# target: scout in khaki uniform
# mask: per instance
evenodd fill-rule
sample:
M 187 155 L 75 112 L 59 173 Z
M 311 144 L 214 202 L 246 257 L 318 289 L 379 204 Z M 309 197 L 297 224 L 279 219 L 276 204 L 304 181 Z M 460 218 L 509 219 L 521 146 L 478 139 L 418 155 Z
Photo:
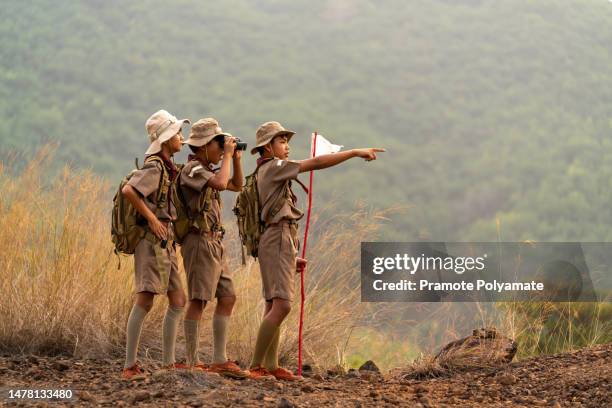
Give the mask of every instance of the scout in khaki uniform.
M 226 260 L 224 247 L 222 242 L 223 232 L 221 217 L 221 204 L 219 192 L 225 190 L 240 191 L 243 181 L 243 174 L 241 164 L 241 151 L 236 150 L 236 142 L 230 134 L 224 133 L 216 120 L 212 118 L 206 118 L 198 121 L 192 126 L 189 138 L 186 142 L 194 154 L 189 156 L 189 160 L 180 173 L 179 188 L 189 213 L 190 225 L 189 233 L 185 236 L 181 248 L 188 286 L 189 305 L 185 316 L 184 325 L 186 344 L 187 364 L 198 369 L 215 372 L 235 378 L 244 378 L 249 375 L 226 357 L 227 328 L 236 298 L 231 275 Z M 216 297 L 217 302 L 213 319 L 213 360 L 211 365 L 202 364 L 198 358 L 199 324 L 205 305 Z M 215 174 L 211 169 L 211 165 L 216 165 L 221 161 L 220 170 Z M 230 180 L 230 167 L 233 163 L 233 176 Z
M 154 296 L 158 294 L 167 294 L 169 303 L 163 322 L 162 336 L 163 340 L 163 364 L 165 368 L 186 368 L 176 362 L 174 357 L 177 328 L 186 300 L 179 278 L 177 261 L 174 247 L 172 222 L 176 216 L 176 211 L 171 199 L 173 184 L 178 172 L 170 158 L 181 149 L 182 136 L 181 131 L 183 125 L 190 122 L 186 119 L 179 120 L 163 109 L 152 115 L 146 122 L 145 126 L 151 143 L 145 154 L 145 163 L 141 169 L 136 171 L 121 192 L 127 198 L 142 217 L 141 221 L 146 233 L 136 246 L 134 254 L 135 266 L 135 283 L 136 299 L 127 322 L 126 356 L 123 377 L 128 379 L 145 374 L 137 363 L 136 358 L 141 329 L 146 315 L 152 307 Z M 164 171 L 168 175 L 169 183 L 165 205 L 159 206 L 157 201 L 158 191 L 163 179 Z
M 290 311 L 295 292 L 294 276 L 304 270 L 306 260 L 297 257 L 298 250 L 297 221 L 304 215 L 296 206 L 296 197 L 291 188 L 290 180 L 296 180 L 299 173 L 331 167 L 354 157 L 361 157 L 367 161 L 376 160 L 376 153 L 385 150 L 376 148 L 355 149 L 298 161 L 289 161 L 289 142 L 295 132 L 284 129 L 279 122 L 266 122 L 259 127 L 256 133 L 256 146 L 251 151 L 252 155 L 259 152 L 257 184 L 261 209 L 261 220 L 265 228 L 258 245 L 258 256 L 262 280 L 263 292 L 266 303 L 264 315 L 257 337 L 254 354 L 250 366 L 250 377 L 255 378 L 272 375 L 278 379 L 295 380 L 300 378 L 278 365 L 278 353 L 280 326 Z

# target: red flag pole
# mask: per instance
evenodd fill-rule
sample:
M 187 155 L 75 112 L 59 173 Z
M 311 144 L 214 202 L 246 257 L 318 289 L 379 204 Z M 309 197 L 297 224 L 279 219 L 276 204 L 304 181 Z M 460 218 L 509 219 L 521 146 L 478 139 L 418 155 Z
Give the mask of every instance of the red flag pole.
M 300 275 L 301 285 L 301 301 L 300 308 L 299 329 L 298 352 L 298 369 L 297 374 L 302 375 L 302 361 L 303 339 L 304 303 L 305 305 L 305 286 L 304 282 L 305 280 L 304 276 L 306 271 L 305 267 Z M 310 220 L 312 204 L 313 186 L 313 171 L 311 169 L 309 177 L 308 207 L 301 257 L 305 259 L 306 253 L 307 242 Z M 315 158 L 317 136 L 317 132 L 315 130 L 313 139 L 311 157 Z

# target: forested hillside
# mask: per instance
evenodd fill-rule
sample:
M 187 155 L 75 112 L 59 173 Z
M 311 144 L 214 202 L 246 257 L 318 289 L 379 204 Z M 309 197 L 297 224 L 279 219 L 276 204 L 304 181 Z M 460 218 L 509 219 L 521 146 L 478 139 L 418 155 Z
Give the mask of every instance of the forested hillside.
M 315 176 L 317 204 L 335 195 L 349 209 L 357 199 L 379 208 L 405 203 L 408 212 L 396 216 L 384 235 L 386 239 L 497 240 L 496 219 L 501 223 L 501 239 L 572 240 L 612 241 L 612 23 L 612 4 L 608 1 L 482 1 L 478 0 L 378 1 L 232 1 L 212 3 L 188 0 L 135 2 L 107 1 L 4 1 L 0 20 L 0 156 L 29 155 L 48 141 L 61 141 L 56 161 L 94 169 L 116 181 L 147 148 L 144 122 L 151 113 L 162 107 L 183 118 L 217 117 L 225 129 L 253 144 L 255 130 L 261 122 L 274 119 L 299 132 L 292 142 L 294 158 L 306 156 L 308 135 L 314 129 L 347 148 L 371 144 L 389 149 L 374 163 L 353 162 Z M 245 155 L 246 169 L 252 169 L 255 161 Z

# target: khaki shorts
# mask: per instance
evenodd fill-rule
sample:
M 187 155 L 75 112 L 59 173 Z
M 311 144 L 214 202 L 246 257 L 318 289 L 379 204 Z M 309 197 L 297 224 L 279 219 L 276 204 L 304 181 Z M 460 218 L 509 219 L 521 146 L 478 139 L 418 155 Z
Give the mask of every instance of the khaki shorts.
M 293 301 L 295 291 L 296 265 L 296 259 L 299 245 L 297 237 L 297 224 L 282 221 L 279 223 L 268 226 L 260 238 L 258 249 L 258 257 L 262 279 L 263 293 L 265 300 L 270 300 L 274 298 L 278 298 Z
M 164 294 L 171 291 L 181 289 L 181 284 L 178 271 L 178 266 L 175 249 L 171 242 L 163 249 L 160 242 L 154 243 L 146 239 L 142 239 L 136 246 L 134 255 L 135 267 L 135 289 L 136 293 L 143 292 L 149 292 L 159 294 Z
M 189 233 L 185 238 L 181 247 L 181 252 L 187 279 L 189 301 L 195 299 L 206 301 L 210 301 L 214 298 L 235 296 L 235 292 L 231 275 L 225 257 L 225 251 L 221 240 L 196 233 Z

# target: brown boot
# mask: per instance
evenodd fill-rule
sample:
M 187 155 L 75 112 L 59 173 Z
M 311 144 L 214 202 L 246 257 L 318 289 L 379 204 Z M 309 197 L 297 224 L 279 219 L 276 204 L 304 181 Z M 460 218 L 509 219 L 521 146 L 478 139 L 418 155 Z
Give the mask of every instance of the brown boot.
M 146 377 L 146 374 L 138 364 L 138 362 L 131 367 L 123 369 L 122 374 L 122 378 L 128 380 L 137 380 L 142 379 Z
M 247 373 L 248 373 L 249 378 L 254 379 L 275 379 L 275 377 L 267 370 L 264 367 L 260 366 L 256 366 L 258 367 L 253 367 L 249 369 Z
M 279 368 L 269 372 L 278 380 L 293 381 L 300 381 L 305 379 L 301 376 L 294 375 L 291 371 L 281 367 L 277 367 Z
M 209 366 L 209 370 L 217 373 L 224 376 L 237 379 L 243 379 L 249 377 L 249 373 L 240 369 L 240 367 L 233 361 L 228 360 L 224 363 L 215 363 Z

